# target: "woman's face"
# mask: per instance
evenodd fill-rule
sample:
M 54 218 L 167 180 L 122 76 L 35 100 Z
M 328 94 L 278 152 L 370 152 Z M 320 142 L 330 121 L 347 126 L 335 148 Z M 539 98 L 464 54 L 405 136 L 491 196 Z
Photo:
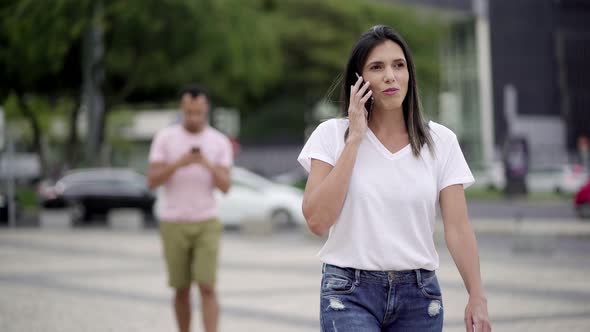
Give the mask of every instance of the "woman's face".
M 401 108 L 408 90 L 409 74 L 405 57 L 402 48 L 395 42 L 388 40 L 374 47 L 369 54 L 362 71 L 363 80 L 370 82 L 370 88 L 373 93 L 375 107 L 387 110 Z

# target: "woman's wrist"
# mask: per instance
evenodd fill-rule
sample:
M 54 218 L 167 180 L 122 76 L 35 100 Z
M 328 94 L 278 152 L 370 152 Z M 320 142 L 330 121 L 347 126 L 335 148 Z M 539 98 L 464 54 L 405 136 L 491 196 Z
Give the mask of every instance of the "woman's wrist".
M 357 146 L 362 142 L 362 136 L 356 134 L 352 134 L 352 133 L 347 137 L 346 142 L 346 144 L 351 144 Z
M 480 292 L 470 292 L 469 294 L 469 298 L 472 299 L 478 299 L 483 300 L 487 302 L 487 299 L 485 295 L 482 291 L 478 291 Z

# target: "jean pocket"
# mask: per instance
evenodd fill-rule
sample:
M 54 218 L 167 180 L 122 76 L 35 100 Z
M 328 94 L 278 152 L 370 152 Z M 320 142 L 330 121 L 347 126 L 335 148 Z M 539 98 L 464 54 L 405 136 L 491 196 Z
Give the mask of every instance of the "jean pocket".
M 442 295 L 440 286 L 437 278 L 434 274 L 432 277 L 428 278 L 422 280 L 422 284 L 421 291 L 424 296 L 429 299 L 440 300 L 442 299 Z
M 342 276 L 326 274 L 323 278 L 322 283 L 321 291 L 323 296 L 324 295 L 349 294 L 353 292 L 355 288 L 354 282 L 348 278 Z

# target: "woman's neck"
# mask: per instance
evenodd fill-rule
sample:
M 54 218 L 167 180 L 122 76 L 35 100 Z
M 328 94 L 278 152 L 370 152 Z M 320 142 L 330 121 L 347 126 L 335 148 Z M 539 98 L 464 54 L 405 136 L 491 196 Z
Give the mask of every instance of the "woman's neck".
M 398 109 L 390 110 L 374 109 L 371 114 L 371 118 L 368 125 L 375 135 L 385 137 L 391 137 L 403 135 L 407 135 L 407 130 L 406 125 L 404 119 L 402 107 Z

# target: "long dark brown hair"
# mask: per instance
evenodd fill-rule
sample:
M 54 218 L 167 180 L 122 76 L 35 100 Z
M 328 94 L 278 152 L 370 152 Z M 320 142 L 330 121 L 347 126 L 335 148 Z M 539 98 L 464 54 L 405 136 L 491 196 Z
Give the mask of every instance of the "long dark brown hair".
M 404 121 L 408 131 L 411 146 L 414 156 L 419 156 L 421 148 L 426 144 L 431 152 L 434 153 L 434 145 L 429 130 L 428 124 L 422 114 L 422 108 L 417 86 L 415 67 L 412 56 L 408 47 L 402 37 L 389 26 L 381 25 L 377 25 L 362 34 L 353 47 L 352 51 L 343 75 L 342 86 L 342 114 L 347 118 L 350 99 L 350 86 L 355 84 L 357 80 L 356 72 L 361 73 L 369 54 L 375 47 L 388 40 L 392 41 L 400 46 L 404 53 L 409 74 L 408 90 L 403 103 L 403 111 Z M 348 129 L 345 134 L 345 140 L 348 134 Z

